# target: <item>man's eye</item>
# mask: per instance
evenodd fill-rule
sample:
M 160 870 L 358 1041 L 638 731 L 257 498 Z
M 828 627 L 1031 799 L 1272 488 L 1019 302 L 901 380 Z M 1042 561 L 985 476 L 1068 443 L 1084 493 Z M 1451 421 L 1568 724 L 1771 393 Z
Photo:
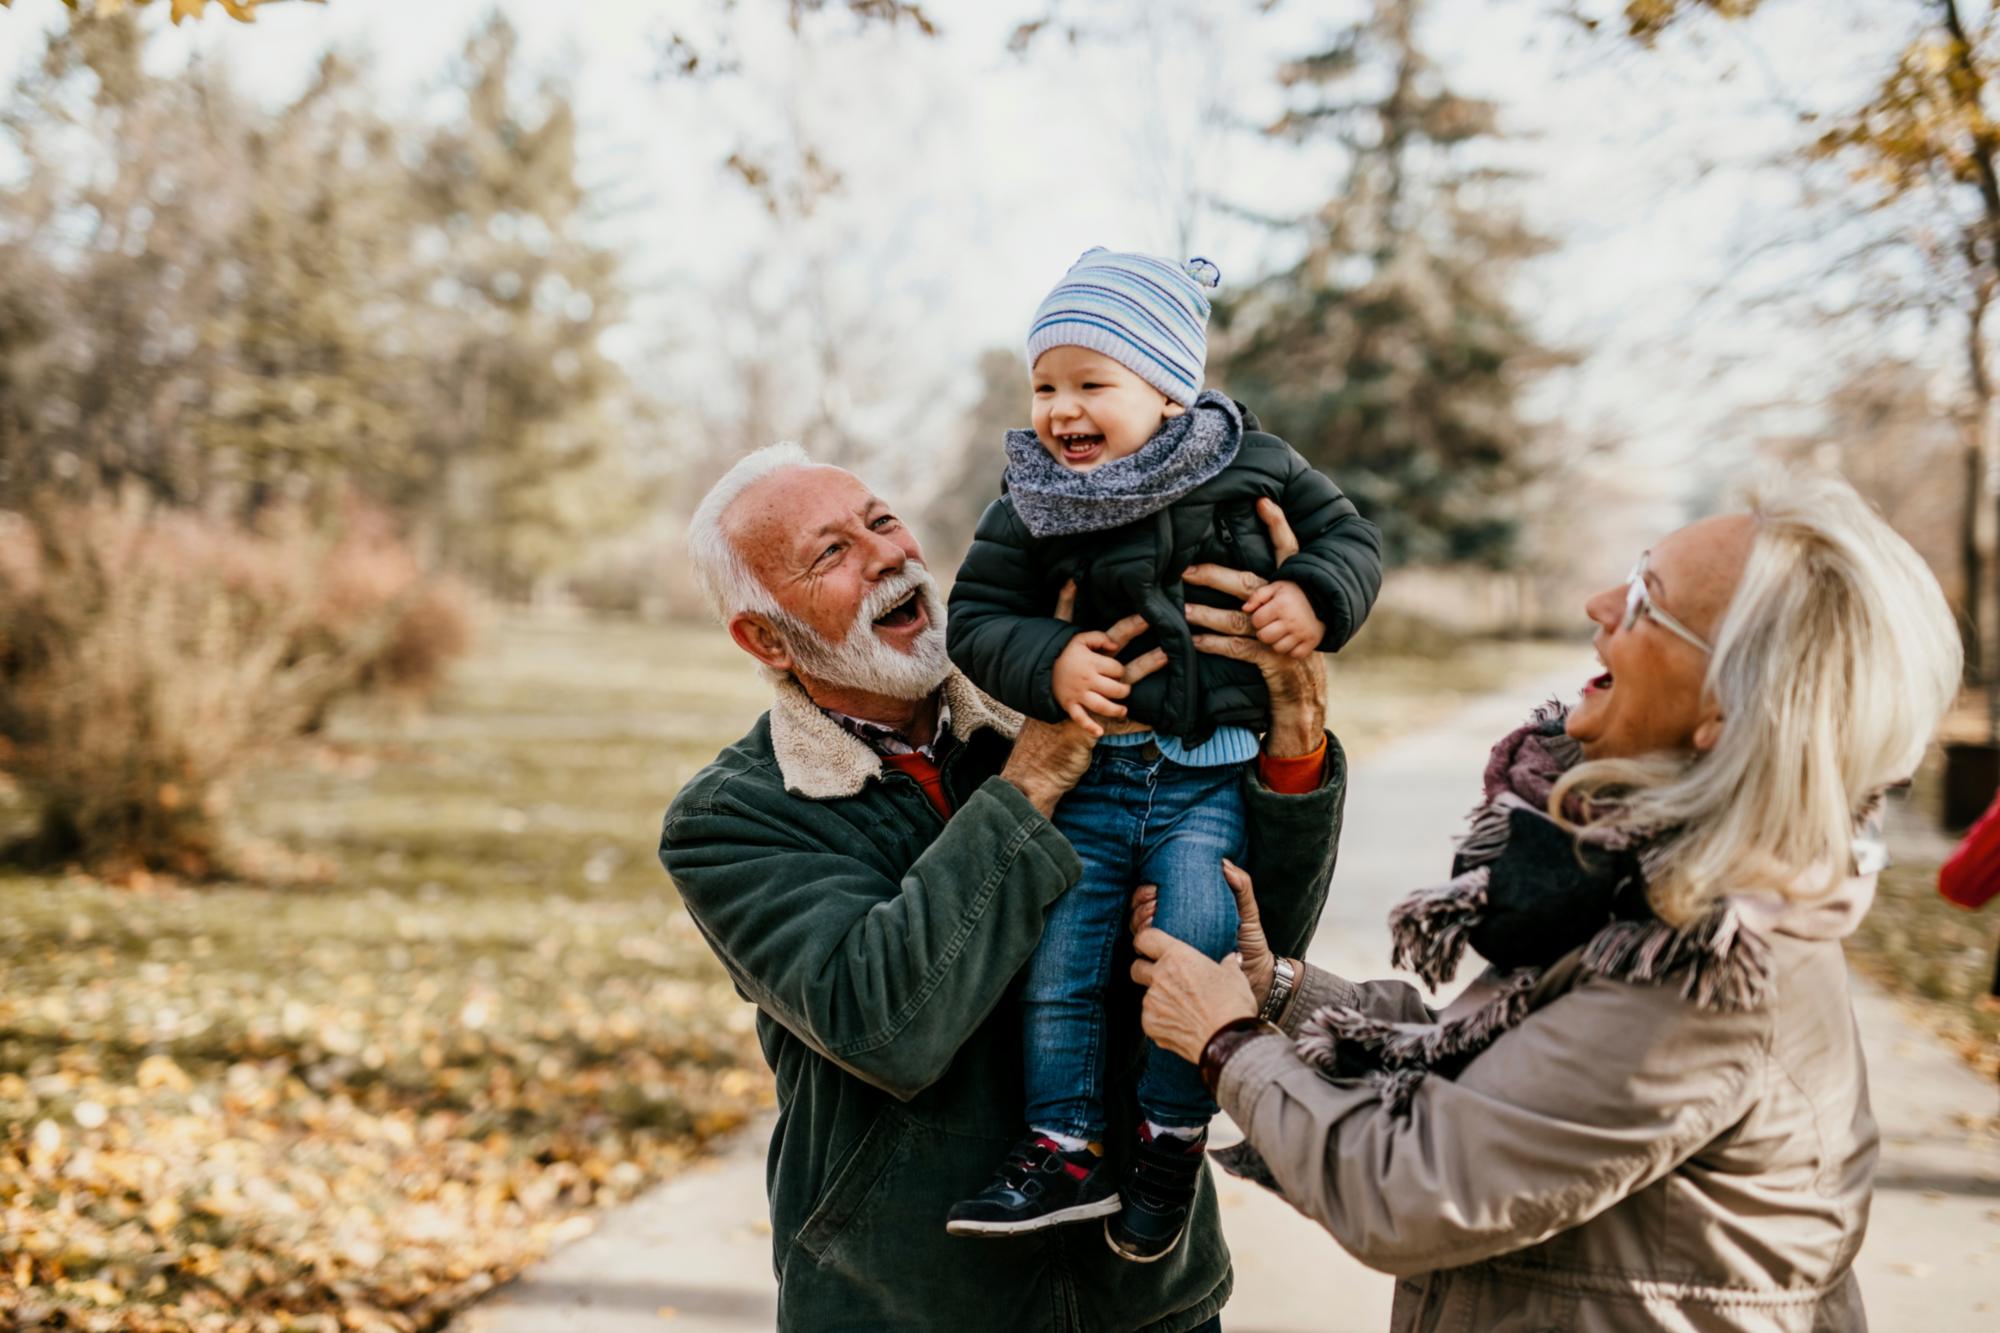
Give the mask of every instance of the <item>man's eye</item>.
M 889 527 L 898 526 L 898 519 L 892 514 L 885 514 L 877 518 L 872 525 L 879 530 Z
M 835 543 L 826 548 L 822 552 L 819 559 L 822 563 L 831 558 L 838 555 L 843 548 L 841 543 Z

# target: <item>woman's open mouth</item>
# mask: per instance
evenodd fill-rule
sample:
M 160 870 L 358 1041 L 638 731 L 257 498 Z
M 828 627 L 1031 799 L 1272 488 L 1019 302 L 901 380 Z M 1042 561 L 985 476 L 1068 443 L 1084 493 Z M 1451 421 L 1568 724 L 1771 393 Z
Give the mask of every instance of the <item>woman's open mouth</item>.
M 894 629 L 908 628 L 918 623 L 923 618 L 923 609 L 920 594 L 913 591 L 907 598 L 873 621 L 876 627 Z

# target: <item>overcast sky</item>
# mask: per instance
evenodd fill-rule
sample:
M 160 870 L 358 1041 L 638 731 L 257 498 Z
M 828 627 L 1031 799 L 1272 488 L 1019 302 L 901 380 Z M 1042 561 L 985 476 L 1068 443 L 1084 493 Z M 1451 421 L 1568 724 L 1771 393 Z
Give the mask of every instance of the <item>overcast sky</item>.
M 1076 50 L 1046 40 L 1023 62 L 1004 51 L 1014 20 L 1037 5 L 944 0 L 926 6 L 945 29 L 936 40 L 824 21 L 805 50 L 785 38 L 777 1 L 742 0 L 727 15 L 718 0 L 339 0 L 274 6 L 250 29 L 213 17 L 159 34 L 150 57 L 164 67 L 203 50 L 261 97 L 286 96 L 328 42 L 372 52 L 386 95 L 419 106 L 478 19 L 497 7 L 520 29 L 528 68 L 571 81 L 583 124 L 584 171 L 640 299 L 614 350 L 669 401 L 711 372 L 710 341 L 730 328 L 734 276 L 758 257 L 781 264 L 810 251 L 834 272 L 837 302 L 863 312 L 853 351 L 875 393 L 928 399 L 914 418 L 933 428 L 969 398 L 978 350 L 1018 344 L 1039 296 L 1085 247 L 1172 249 L 1189 174 L 1250 210 L 1283 212 L 1324 198 L 1331 178 L 1246 137 L 1202 129 L 1205 111 L 1219 104 L 1254 121 L 1270 113 L 1275 63 L 1323 38 L 1353 5 L 1295 0 L 1259 17 L 1247 0 L 1157 0 L 1132 12 L 1166 15 Z M 1520 300 L 1543 337 L 1587 356 L 1536 390 L 1531 409 L 1580 430 L 1615 432 L 1662 489 L 1695 490 L 1748 453 L 1744 406 L 1794 395 L 1826 371 L 1827 351 L 1815 332 L 1697 298 L 1783 220 L 1792 195 L 1784 175 L 1745 165 L 1794 143 L 1801 131 L 1785 102 L 1824 107 L 1854 100 L 1887 67 L 1915 5 L 1901 0 L 1770 0 L 1754 22 L 1674 39 L 1655 55 L 1582 31 L 1539 0 L 1435 0 L 1424 37 L 1458 91 L 1495 98 L 1516 140 L 1503 159 L 1524 172 L 1519 204 L 1560 246 L 1521 277 Z M 788 116 L 806 124 L 848 185 L 806 228 L 781 232 L 719 164 L 735 146 L 780 143 Z M 1284 258 L 1286 240 L 1211 211 L 1195 214 L 1194 246 L 1237 282 Z M 21 0 L 0 15 L 0 72 L 33 55 L 58 0 Z M 741 73 L 697 82 L 663 74 L 662 43 L 674 32 L 736 59 Z

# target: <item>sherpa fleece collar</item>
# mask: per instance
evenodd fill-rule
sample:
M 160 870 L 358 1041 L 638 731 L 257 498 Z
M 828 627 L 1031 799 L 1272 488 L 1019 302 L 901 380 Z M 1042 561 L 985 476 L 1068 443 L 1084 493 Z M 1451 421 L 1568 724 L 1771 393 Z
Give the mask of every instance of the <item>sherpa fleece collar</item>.
M 871 780 L 881 777 L 884 766 L 880 754 L 825 714 L 793 677 L 778 682 L 769 718 L 773 749 L 787 792 L 807 799 L 826 800 L 854 796 Z M 992 728 L 1011 738 L 1019 732 L 1022 716 L 989 698 L 954 667 L 940 688 L 950 711 L 949 732 L 963 742 L 981 729 Z

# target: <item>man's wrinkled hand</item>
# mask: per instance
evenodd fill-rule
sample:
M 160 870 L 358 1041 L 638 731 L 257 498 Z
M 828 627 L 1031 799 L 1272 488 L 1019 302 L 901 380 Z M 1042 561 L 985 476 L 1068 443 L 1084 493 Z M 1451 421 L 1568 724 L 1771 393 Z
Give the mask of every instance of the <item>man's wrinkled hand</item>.
M 1325 726 L 1327 687 L 1323 663 L 1315 650 L 1295 658 L 1261 639 L 1251 611 L 1209 607 L 1190 602 L 1185 608 L 1197 650 L 1250 663 L 1262 672 L 1270 699 L 1272 718 L 1264 743 L 1264 752 L 1280 758 L 1308 754 L 1320 746 Z M 1225 593 L 1247 603 L 1273 583 L 1252 572 L 1202 563 L 1183 571 L 1183 582 Z M 1280 567 L 1300 546 L 1280 506 L 1270 499 L 1259 499 L 1256 510 L 1269 531 Z
M 1070 720 L 1057 724 L 1027 719 L 1000 776 L 1015 784 L 1044 816 L 1051 815 L 1060 798 L 1074 787 L 1088 767 L 1093 744 L 1106 730 L 1131 730 L 1135 725 L 1121 720 L 1102 725 L 1071 712 Z M 1112 655 L 1122 650 L 1149 628 L 1143 616 L 1133 614 L 1103 631 L 1080 636 L 1102 644 Z M 1117 663 L 1122 673 L 1117 682 L 1125 689 L 1166 666 L 1165 651 L 1156 648 L 1129 662 Z M 1076 597 L 1076 583 L 1071 579 L 1058 595 L 1055 617 L 1065 621 L 1073 620 Z

